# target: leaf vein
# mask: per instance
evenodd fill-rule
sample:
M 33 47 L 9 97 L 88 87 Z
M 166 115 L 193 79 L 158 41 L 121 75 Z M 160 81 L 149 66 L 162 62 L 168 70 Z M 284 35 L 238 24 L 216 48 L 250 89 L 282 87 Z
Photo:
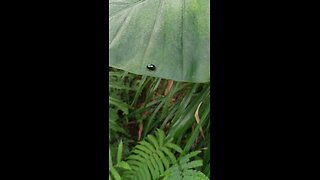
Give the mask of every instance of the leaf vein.
M 109 15 L 109 21 L 113 18 L 119 14 L 121 14 L 121 13 L 130 9 L 137 6 L 138 5 L 139 5 L 146 1 L 147 0 L 139 0 L 141 1 L 137 1 L 137 2 L 132 4 L 125 8 L 120 10 L 121 11 L 118 11 L 113 14 Z
M 152 40 L 152 36 L 153 38 L 156 29 L 156 25 L 158 24 L 160 17 L 161 13 L 160 13 L 163 6 L 163 2 L 165 1 L 161 0 L 159 2 L 158 10 L 157 11 L 157 15 L 154 23 L 153 26 L 151 34 L 149 38 L 148 44 L 144 51 L 142 58 L 142 60 L 145 65 L 145 57 L 147 53 L 148 49 L 149 50 Z M 143 68 L 143 63 L 142 65 Z

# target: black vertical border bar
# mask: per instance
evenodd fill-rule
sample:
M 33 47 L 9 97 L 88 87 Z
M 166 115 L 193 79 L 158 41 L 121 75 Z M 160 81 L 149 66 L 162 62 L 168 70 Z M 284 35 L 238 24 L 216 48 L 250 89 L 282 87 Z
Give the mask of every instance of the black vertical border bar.
M 223 139 L 224 135 L 223 118 L 223 108 L 224 110 L 223 101 L 224 103 L 223 94 L 224 76 L 223 53 L 223 38 L 224 40 L 222 15 L 223 13 L 222 4 L 222 0 L 214 0 L 216 1 L 211 1 L 210 10 L 211 13 L 210 16 L 211 43 L 211 71 L 212 69 L 211 78 L 211 104 L 212 110 L 211 121 L 213 122 L 210 128 L 211 128 L 211 161 L 212 159 L 211 168 L 211 179 L 220 180 L 225 179 L 224 173 L 223 154 L 224 143 Z

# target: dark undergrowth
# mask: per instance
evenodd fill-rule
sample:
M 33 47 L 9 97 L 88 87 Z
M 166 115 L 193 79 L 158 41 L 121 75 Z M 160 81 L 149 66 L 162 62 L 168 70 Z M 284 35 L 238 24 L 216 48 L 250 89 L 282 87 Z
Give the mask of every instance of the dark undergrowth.
M 146 76 L 141 76 L 115 69 L 109 67 L 109 167 L 109 179 L 135 179 L 139 180 L 164 179 L 206 179 L 210 178 L 210 84 L 176 82 L 169 80 Z

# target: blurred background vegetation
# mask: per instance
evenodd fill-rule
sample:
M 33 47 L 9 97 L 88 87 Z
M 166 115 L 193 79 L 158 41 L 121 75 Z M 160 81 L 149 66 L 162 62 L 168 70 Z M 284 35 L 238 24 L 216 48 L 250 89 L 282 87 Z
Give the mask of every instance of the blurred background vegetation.
M 133 74 L 109 67 L 109 74 L 109 179 L 191 179 L 205 179 L 210 178 L 210 83 L 195 83 L 177 82 L 154 77 Z M 182 167 L 181 162 L 186 163 L 187 159 L 192 159 L 188 165 Z M 190 171 L 182 173 L 183 167 L 188 167 Z M 201 176 L 191 173 L 193 172 L 200 172 Z M 169 153 L 165 146 L 172 148 Z M 156 156 L 153 156 L 151 150 L 155 152 Z M 175 165 L 180 167 L 175 169 Z M 178 173 L 176 170 L 182 170 Z M 140 147 L 144 146 L 148 148 Z

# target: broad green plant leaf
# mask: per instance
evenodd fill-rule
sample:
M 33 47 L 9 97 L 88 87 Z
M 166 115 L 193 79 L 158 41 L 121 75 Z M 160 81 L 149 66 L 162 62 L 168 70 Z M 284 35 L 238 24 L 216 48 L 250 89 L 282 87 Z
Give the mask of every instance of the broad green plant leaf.
M 210 53 L 209 18 L 210 0 L 109 0 L 109 66 L 137 74 L 157 77 L 179 81 L 190 82 L 210 82 Z M 146 67 L 151 64 L 155 66 L 155 70 L 150 70 Z

